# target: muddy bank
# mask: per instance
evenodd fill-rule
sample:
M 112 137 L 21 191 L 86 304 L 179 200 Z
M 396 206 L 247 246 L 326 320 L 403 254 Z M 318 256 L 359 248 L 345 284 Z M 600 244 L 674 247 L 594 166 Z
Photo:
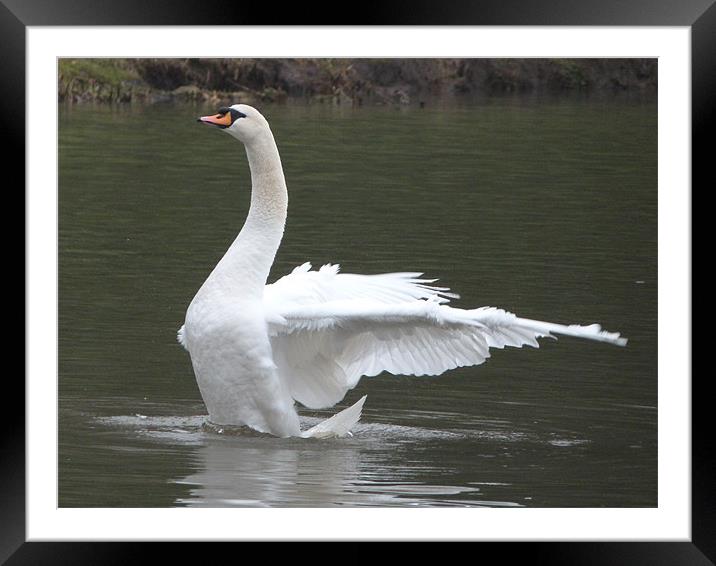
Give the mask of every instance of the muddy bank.
M 106 103 L 154 103 L 174 100 L 219 103 L 240 100 L 246 103 L 300 99 L 337 104 L 419 104 L 424 99 L 495 95 L 509 93 L 553 93 L 578 92 L 603 94 L 625 92 L 655 97 L 657 86 L 657 59 L 62 59 L 59 63 L 58 97 L 60 102 L 73 103 L 93 102 Z

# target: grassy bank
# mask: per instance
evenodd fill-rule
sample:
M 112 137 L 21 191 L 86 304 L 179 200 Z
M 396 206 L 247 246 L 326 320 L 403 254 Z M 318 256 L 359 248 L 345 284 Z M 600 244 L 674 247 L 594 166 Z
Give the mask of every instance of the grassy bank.
M 87 102 L 104 103 L 154 103 L 174 100 L 219 103 L 239 100 L 250 104 L 262 101 L 278 101 L 295 98 L 339 104 L 411 104 L 435 97 L 485 96 L 507 93 L 557 93 L 570 92 L 603 93 L 628 92 L 651 96 L 657 93 L 657 59 L 61 59 L 59 63 L 58 101 L 74 104 Z

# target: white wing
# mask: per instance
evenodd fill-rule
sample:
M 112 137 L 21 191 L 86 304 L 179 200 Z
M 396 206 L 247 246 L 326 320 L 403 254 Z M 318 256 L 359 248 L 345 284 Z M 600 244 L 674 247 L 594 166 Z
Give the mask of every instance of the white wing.
M 264 303 L 274 311 L 280 311 L 292 308 L 298 305 L 312 305 L 334 301 L 358 299 L 369 299 L 382 303 L 399 303 L 421 299 L 430 299 L 442 303 L 449 302 L 449 298 L 459 298 L 459 295 L 450 292 L 449 288 L 432 286 L 436 279 L 419 279 L 424 274 L 411 272 L 370 275 L 339 274 L 339 265 L 326 264 L 317 271 L 311 271 L 311 263 L 305 263 L 294 269 L 292 273 L 265 287 Z
M 310 264 L 305 264 L 274 284 L 266 286 L 264 300 L 275 361 L 294 398 L 311 409 L 331 406 L 343 398 L 346 392 L 357 384 L 361 376 L 373 376 L 385 371 L 394 374 L 417 375 L 437 375 L 456 367 L 482 364 L 489 356 L 489 348 L 538 346 L 537 338 L 557 334 L 576 336 L 623 345 L 627 342 L 616 333 L 603 332 L 599 325 L 583 326 L 574 325 L 566 326 L 519 318 L 503 310 L 486 307 L 470 310 L 447 307 L 448 297 L 456 297 L 448 289 L 429 285 L 435 280 L 419 279 L 422 274 L 406 273 L 371 275 L 338 274 L 338 266 L 325 266 L 318 271 L 310 271 Z

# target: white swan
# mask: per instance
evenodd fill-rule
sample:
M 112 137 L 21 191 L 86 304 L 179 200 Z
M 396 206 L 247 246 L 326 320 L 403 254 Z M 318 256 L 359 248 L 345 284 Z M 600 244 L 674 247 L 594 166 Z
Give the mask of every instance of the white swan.
M 265 284 L 282 237 L 287 213 L 287 190 L 278 149 L 266 119 L 254 108 L 239 103 L 198 120 L 222 129 L 245 144 L 252 179 L 251 207 L 242 230 L 192 300 L 177 338 L 190 354 L 197 381 L 212 422 L 225 425 L 243 425 L 281 437 L 295 436 L 316 437 L 347 435 L 358 420 L 365 397 L 347 409 L 303 433 L 294 404 L 295 400 L 312 409 L 334 406 L 364 376 L 373 376 L 385 371 L 395 374 L 437 375 L 456 367 L 480 364 L 490 356 L 488 349 L 527 345 L 538 347 L 537 338 L 557 333 L 623 345 L 627 342 L 617 333 L 603 332 L 599 326 L 560 325 L 520 318 L 503 310 L 485 307 L 466 311 L 445 305 L 456 295 L 413 272 L 372 275 L 339 274 L 338 266 L 327 265 L 315 272 L 307 262 L 273 284 Z

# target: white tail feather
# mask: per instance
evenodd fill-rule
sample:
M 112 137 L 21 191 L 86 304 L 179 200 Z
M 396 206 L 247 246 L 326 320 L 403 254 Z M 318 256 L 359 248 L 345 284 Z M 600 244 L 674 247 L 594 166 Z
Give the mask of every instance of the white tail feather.
M 301 437 L 306 438 L 329 438 L 351 436 L 350 429 L 360 420 L 362 408 L 367 396 L 363 396 L 359 401 L 313 427 L 301 433 Z

